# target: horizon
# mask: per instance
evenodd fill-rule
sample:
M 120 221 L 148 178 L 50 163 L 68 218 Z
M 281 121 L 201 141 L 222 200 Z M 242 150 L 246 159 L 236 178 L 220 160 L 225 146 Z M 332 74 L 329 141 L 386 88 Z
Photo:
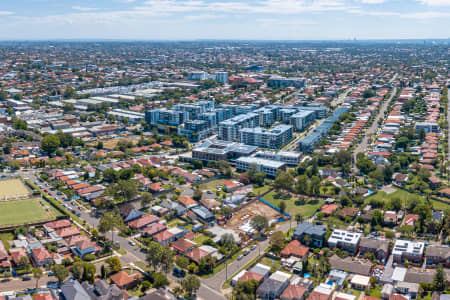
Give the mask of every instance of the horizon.
M 103 0 L 91 1 L 19 0 L 0 4 L 0 24 L 3 30 L 0 34 L 0 40 L 58 40 L 62 39 L 77 40 L 83 39 L 96 40 L 175 40 L 272 40 L 354 40 L 431 39 L 448 39 L 450 35 L 450 0 L 242 0 Z

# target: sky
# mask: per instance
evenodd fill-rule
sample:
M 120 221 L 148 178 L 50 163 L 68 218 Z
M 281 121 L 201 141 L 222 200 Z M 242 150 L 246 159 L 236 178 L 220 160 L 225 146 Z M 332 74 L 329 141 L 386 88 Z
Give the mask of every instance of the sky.
M 0 40 L 100 39 L 151 40 L 237 39 L 248 40 L 298 40 L 403 39 L 450 38 L 450 0 L 76 0 L 0 0 Z

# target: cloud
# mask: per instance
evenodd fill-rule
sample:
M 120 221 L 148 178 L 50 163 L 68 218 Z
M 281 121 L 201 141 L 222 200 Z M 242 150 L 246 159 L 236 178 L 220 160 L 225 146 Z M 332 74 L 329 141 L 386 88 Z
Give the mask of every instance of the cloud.
M 418 0 L 419 3 L 430 6 L 450 6 L 450 0 Z
M 72 6 L 72 9 L 75 10 L 85 12 L 91 11 L 95 11 L 99 9 L 98 8 L 88 7 L 76 6 Z
M 0 11 L 0 16 L 4 16 L 13 15 L 14 13 L 15 12 L 7 11 Z
M 362 3 L 367 4 L 381 4 L 387 2 L 387 0 L 361 0 Z
M 386 11 L 370 11 L 358 9 L 353 9 L 348 11 L 349 13 L 367 16 L 384 17 L 395 17 L 405 19 L 411 19 L 422 20 L 439 18 L 443 18 L 450 17 L 450 12 L 434 11 L 428 11 L 409 13 L 396 12 Z

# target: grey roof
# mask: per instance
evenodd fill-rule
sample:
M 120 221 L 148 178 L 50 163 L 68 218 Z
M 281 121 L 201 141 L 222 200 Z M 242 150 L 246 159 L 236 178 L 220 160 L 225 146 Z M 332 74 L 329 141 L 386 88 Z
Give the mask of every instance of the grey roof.
M 276 292 L 282 287 L 284 283 L 280 281 L 274 280 L 270 278 L 266 279 L 265 279 L 262 284 L 258 287 L 257 292 L 258 290 L 258 294 L 262 292 L 263 293 L 267 293 Z
M 61 286 L 62 293 L 65 300 L 89 300 L 93 299 L 91 297 L 78 281 L 72 279 L 67 281 Z
M 430 245 L 426 249 L 426 256 L 439 257 L 446 258 L 450 257 L 450 247 L 446 247 Z
M 351 273 L 358 274 L 366 276 L 369 276 L 372 266 L 371 264 L 360 263 L 352 261 L 353 260 L 349 257 L 345 258 L 347 259 L 343 259 L 339 258 L 336 254 L 329 259 L 329 260 L 332 267 L 333 268 Z
M 434 273 L 436 272 L 414 272 L 410 270 L 408 270 L 405 276 L 404 281 L 406 282 L 415 283 L 419 283 L 419 284 L 423 282 L 430 283 L 433 281 Z
M 365 238 L 363 237 L 360 241 L 360 247 L 372 248 L 373 249 L 382 250 L 386 252 L 388 251 L 389 245 L 389 241 L 385 240 L 377 239 Z
M 33 300 L 33 298 L 28 294 L 26 295 L 25 295 L 13 298 L 9 298 L 7 299 L 14 300 Z
M 191 208 L 192 212 L 193 212 L 197 215 L 203 219 L 207 219 L 214 218 L 214 215 L 205 207 L 201 205 L 198 206 L 193 208 Z
M 298 224 L 295 230 L 294 231 L 294 235 L 296 236 L 300 236 L 304 234 L 310 235 L 323 236 L 325 235 L 327 229 L 325 225 L 316 225 L 310 222 L 303 222 L 299 224 Z
M 256 264 L 255 266 L 250 269 L 250 271 L 257 273 L 264 276 L 264 277 L 268 275 L 270 272 L 270 267 L 260 264 Z

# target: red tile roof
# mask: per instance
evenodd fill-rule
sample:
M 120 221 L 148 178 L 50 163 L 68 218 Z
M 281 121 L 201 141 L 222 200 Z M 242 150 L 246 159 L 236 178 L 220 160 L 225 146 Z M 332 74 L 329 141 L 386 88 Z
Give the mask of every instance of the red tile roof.
M 238 281 L 242 281 L 255 280 L 259 282 L 264 278 L 264 276 L 258 273 L 252 271 L 248 271 L 241 277 L 240 277 Z
M 284 299 L 302 299 L 306 291 L 306 288 L 302 286 L 290 285 L 284 290 L 285 291 L 281 294 L 281 298 Z
M 137 273 L 130 275 L 124 271 L 121 271 L 117 273 L 110 276 L 110 278 L 114 284 L 115 283 L 119 288 L 121 288 L 135 281 L 136 279 L 141 277 L 140 274 Z
M 144 227 L 150 224 L 155 223 L 159 221 L 159 218 L 153 215 L 150 215 L 148 214 L 143 216 L 128 223 L 128 226 L 133 229 L 139 229 Z
M 301 243 L 297 240 L 292 240 L 281 252 L 282 255 L 285 256 L 295 256 L 301 258 L 305 257 L 307 254 L 310 248 L 302 246 Z

